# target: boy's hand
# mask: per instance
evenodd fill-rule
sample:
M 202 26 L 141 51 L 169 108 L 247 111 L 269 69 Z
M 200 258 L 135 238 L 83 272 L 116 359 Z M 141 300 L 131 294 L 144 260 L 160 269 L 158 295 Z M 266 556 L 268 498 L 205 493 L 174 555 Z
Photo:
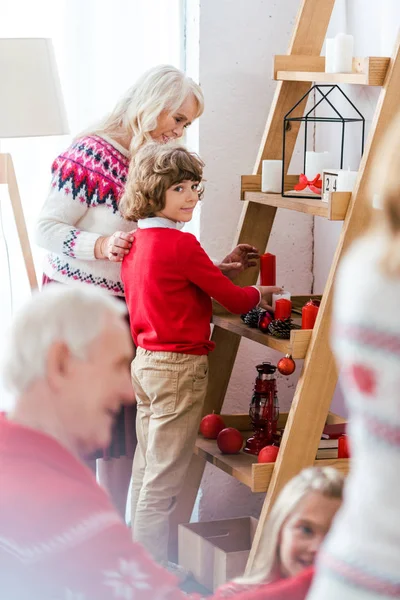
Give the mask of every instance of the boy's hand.
M 222 273 L 232 280 L 242 272 L 248 268 L 256 265 L 259 257 L 258 249 L 248 244 L 240 244 L 230 252 L 223 260 L 222 263 L 218 265 Z
M 259 304 L 260 307 L 266 310 L 272 311 L 272 294 L 278 294 L 283 292 L 283 288 L 276 286 L 256 286 L 259 290 L 261 294 L 261 300 Z

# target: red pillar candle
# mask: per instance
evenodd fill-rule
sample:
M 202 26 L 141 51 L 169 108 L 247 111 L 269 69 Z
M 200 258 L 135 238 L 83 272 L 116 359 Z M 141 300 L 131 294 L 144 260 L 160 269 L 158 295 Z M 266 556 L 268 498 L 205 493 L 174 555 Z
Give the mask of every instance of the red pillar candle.
M 260 282 L 262 286 L 276 286 L 276 256 L 270 253 L 266 253 L 260 256 Z
M 317 316 L 319 308 L 319 304 L 317 304 L 311 300 L 302 308 L 302 329 L 313 329 Z
M 292 303 L 290 300 L 281 298 L 276 300 L 275 307 L 274 318 L 283 320 L 291 317 L 292 307 Z
M 338 438 L 338 458 L 350 458 L 350 453 L 348 441 L 348 437 L 345 433 Z

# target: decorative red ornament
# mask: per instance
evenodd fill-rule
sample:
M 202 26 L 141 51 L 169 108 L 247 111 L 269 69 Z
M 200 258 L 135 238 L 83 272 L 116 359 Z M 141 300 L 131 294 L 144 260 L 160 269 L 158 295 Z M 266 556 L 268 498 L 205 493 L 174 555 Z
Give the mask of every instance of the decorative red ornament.
M 273 320 L 273 316 L 267 311 L 265 311 L 261 316 L 259 320 L 258 326 L 261 331 L 267 334 L 267 330 L 269 325 L 272 321 Z
M 260 282 L 262 286 L 276 286 L 276 256 L 270 253 L 266 253 L 260 256 Z
M 227 454 L 235 454 L 239 453 L 242 448 L 243 444 L 243 438 L 241 434 L 238 430 L 234 428 L 229 427 L 222 430 L 218 435 L 217 440 L 217 444 L 221 452 Z
M 220 415 L 214 413 L 204 416 L 200 424 L 200 432 L 205 438 L 210 439 L 217 439 L 219 433 L 225 428 L 225 424 L 223 420 Z
M 305 304 L 302 309 L 302 329 L 313 329 L 317 316 L 319 308 L 320 301 L 316 300 L 311 300 Z
M 338 439 L 338 458 L 350 458 L 350 451 L 348 441 L 348 437 L 346 434 L 342 434 Z
M 286 354 L 286 356 L 280 359 L 278 363 L 277 364 L 277 368 L 279 372 L 283 375 L 287 376 L 292 374 L 295 370 L 296 368 L 296 364 L 291 355 L 290 354 Z
M 291 317 L 292 307 L 292 303 L 289 299 L 280 298 L 282 299 L 277 299 L 275 303 L 275 307 L 274 318 L 277 319 L 283 320 Z
M 313 193 L 321 195 L 322 185 L 322 181 L 319 173 L 313 180 L 308 180 L 304 174 L 299 175 L 299 183 L 294 186 L 295 191 L 302 191 L 308 187 Z
M 275 462 L 279 451 L 279 447 L 271 445 L 268 445 L 261 449 L 258 455 L 258 463 L 268 463 Z

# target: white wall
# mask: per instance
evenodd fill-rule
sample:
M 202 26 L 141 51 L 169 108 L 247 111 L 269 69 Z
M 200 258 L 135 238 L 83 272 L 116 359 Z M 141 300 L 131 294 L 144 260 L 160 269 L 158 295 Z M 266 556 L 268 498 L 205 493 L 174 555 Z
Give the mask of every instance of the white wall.
M 355 41 L 354 55 L 359 56 L 391 56 L 396 38 L 400 25 L 400 2 L 396 0 L 382 0 L 378 2 L 367 2 L 363 0 L 340 0 L 336 4 L 328 31 L 328 37 L 332 37 L 341 31 L 352 34 Z M 341 223 L 330 223 L 322 219 L 315 219 L 315 226 L 314 265 L 315 285 L 316 293 L 320 293 L 324 287 L 341 228 Z M 367 135 L 381 88 L 359 86 L 341 86 L 364 116 L 366 120 L 366 129 Z M 316 134 L 318 150 L 328 149 L 332 140 L 325 130 L 322 135 Z M 349 138 L 346 142 L 346 150 L 353 158 L 358 151 L 358 140 Z
M 199 151 L 206 164 L 206 194 L 201 208 L 200 227 L 201 243 L 212 257 L 221 258 L 231 250 L 241 212 L 240 191 L 240 175 L 252 172 L 276 83 L 271 79 L 273 55 L 286 52 L 299 4 L 299 0 L 200 0 L 199 32 L 200 36 L 199 77 L 206 99 L 206 110 L 200 121 Z M 268 249 L 277 255 L 278 283 L 293 292 L 306 294 L 310 292 L 312 281 L 312 217 L 282 210 L 276 220 Z M 199 505 L 199 515 L 202 520 L 248 514 L 257 514 L 263 499 L 263 494 L 254 495 L 247 488 L 213 467 L 208 465 L 202 484 L 202 495 Z M 264 360 L 278 361 L 280 355 L 248 340 L 242 340 L 223 410 L 227 412 L 247 412 L 256 373 L 255 365 Z M 301 367 L 299 360 L 296 377 L 279 379 L 279 395 L 282 408 L 288 408 Z

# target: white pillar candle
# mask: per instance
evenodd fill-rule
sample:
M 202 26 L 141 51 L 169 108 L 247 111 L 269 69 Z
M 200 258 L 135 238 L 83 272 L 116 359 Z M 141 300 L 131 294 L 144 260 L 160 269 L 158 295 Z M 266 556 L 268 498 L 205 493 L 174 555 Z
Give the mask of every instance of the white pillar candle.
M 283 291 L 282 293 L 273 294 L 272 297 L 272 308 L 274 312 L 275 310 L 276 301 L 279 299 L 284 299 L 291 300 L 291 293 L 287 291 Z
M 308 180 L 312 181 L 319 173 L 322 179 L 323 170 L 328 168 L 332 162 L 330 152 L 318 152 L 306 151 L 306 163 L 305 174 Z
M 282 188 L 282 171 L 283 165 L 282 160 L 262 160 L 262 181 L 261 188 L 262 192 L 280 193 Z
M 358 173 L 357 171 L 343 170 L 339 170 L 338 173 L 336 187 L 336 191 L 341 191 L 352 192 L 354 188 L 357 179 Z
M 334 49 L 334 53 L 333 72 L 340 73 L 352 73 L 352 67 L 353 51 L 354 41 L 353 36 L 340 33 L 335 38 Z
M 325 59 L 325 72 L 329 73 L 333 73 L 334 71 L 334 63 L 335 43 L 335 39 L 333 38 L 326 38 Z

